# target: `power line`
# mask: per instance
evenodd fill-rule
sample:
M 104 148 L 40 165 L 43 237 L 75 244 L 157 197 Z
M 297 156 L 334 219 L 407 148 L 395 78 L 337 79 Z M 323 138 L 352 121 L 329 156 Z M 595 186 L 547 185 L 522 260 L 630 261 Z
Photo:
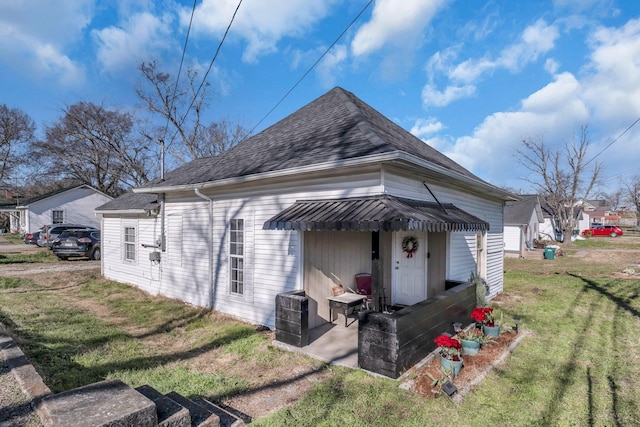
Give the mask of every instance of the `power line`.
M 184 59 L 186 54 L 186 50 L 189 38 L 196 6 L 197 0 L 194 0 L 192 10 L 188 27 L 183 47 L 181 58 L 177 75 L 174 86 L 172 95 L 170 99 L 169 114 L 173 108 L 174 104 L 182 68 L 184 63 Z M 169 118 L 167 118 L 163 135 L 163 141 L 166 136 L 167 130 L 168 130 Z
M 592 158 L 583 165 L 586 166 L 594 160 L 606 150 L 610 147 L 616 142 L 625 134 L 639 122 L 640 122 L 640 118 L 638 118 L 629 126 L 618 136 L 603 149 Z
M 374 0 L 370 0 L 348 25 L 333 42 L 322 54 L 313 64 L 273 107 L 264 115 L 256 125 L 252 128 L 248 134 L 251 135 L 256 128 L 285 100 L 288 96 L 317 65 L 335 45 L 351 27 L 369 7 Z
M 190 20 L 187 31 L 181 57 L 180 63 L 173 90 L 169 103 L 165 125 L 162 135 L 159 141 L 161 146 L 160 163 L 161 172 L 160 170 L 161 179 L 164 180 L 165 158 L 165 140 L 168 129 L 170 119 L 169 118 L 174 107 L 175 98 L 183 65 L 192 24 L 197 0 L 194 0 Z
M 204 85 L 208 76 L 226 38 L 233 22 L 242 3 L 242 0 L 240 0 L 226 29 L 222 38 L 210 63 L 208 68 L 196 92 L 193 96 L 190 104 L 179 122 L 180 126 L 184 123 L 188 114 L 199 94 L 199 93 Z

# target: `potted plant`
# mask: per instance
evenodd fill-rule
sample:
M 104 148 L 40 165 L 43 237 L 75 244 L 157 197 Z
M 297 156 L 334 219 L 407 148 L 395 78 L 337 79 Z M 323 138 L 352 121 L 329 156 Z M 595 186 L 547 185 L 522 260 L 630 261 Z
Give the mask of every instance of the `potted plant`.
M 463 361 L 461 353 L 461 344 L 459 340 L 443 334 L 439 336 L 434 340 L 438 347 L 440 355 L 440 360 L 442 368 L 448 372 L 451 372 L 452 377 L 457 376 L 462 366 Z
M 486 343 L 487 339 L 484 335 L 479 329 L 472 327 L 466 329 L 459 332 L 458 337 L 460 340 L 462 348 L 462 355 L 477 355 L 482 344 Z
M 498 338 L 500 330 L 500 326 L 496 324 L 494 313 L 494 309 L 491 307 L 477 307 L 473 309 L 471 314 L 471 318 L 475 321 L 483 326 L 483 331 L 486 336 Z

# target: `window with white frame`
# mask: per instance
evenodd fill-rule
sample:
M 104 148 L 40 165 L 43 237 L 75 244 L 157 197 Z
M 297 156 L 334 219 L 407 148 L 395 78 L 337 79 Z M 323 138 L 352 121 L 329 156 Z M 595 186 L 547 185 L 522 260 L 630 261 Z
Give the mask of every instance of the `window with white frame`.
M 136 261 L 136 231 L 135 227 L 124 227 L 124 233 L 123 237 L 124 247 L 124 261 Z
M 60 224 L 64 223 L 64 211 L 62 210 L 53 210 L 52 213 L 52 224 Z
M 230 293 L 242 295 L 244 292 L 244 219 L 232 219 L 230 222 L 230 249 L 229 253 L 230 259 Z

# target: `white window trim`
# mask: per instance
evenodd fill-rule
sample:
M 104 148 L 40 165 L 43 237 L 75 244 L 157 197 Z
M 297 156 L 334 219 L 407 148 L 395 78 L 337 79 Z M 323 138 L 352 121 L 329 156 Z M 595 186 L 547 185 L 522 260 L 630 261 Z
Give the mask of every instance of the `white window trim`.
M 228 294 L 234 297 L 241 298 L 245 298 L 246 294 L 246 277 L 245 279 L 246 271 L 246 221 L 242 218 L 232 218 L 228 223 L 229 242 L 228 253 L 229 258 L 228 265 L 228 275 L 229 279 L 228 284 Z M 231 254 L 231 245 L 232 243 L 231 238 L 232 222 L 237 220 L 242 221 L 242 242 L 241 242 L 243 249 L 242 255 Z M 241 293 L 233 291 L 233 265 L 232 258 L 237 258 L 242 260 L 242 291 Z
M 122 261 L 128 263 L 137 264 L 138 260 L 137 239 L 138 241 L 138 227 L 134 224 L 122 224 Z M 133 229 L 134 235 L 134 241 L 129 243 L 126 240 L 126 229 Z M 132 245 L 134 259 L 127 258 L 127 245 Z
M 51 224 L 63 224 L 68 221 L 65 220 L 66 216 L 66 213 L 64 209 L 51 209 Z M 54 213 L 57 212 L 61 212 L 62 214 L 62 221 L 60 222 L 54 222 Z

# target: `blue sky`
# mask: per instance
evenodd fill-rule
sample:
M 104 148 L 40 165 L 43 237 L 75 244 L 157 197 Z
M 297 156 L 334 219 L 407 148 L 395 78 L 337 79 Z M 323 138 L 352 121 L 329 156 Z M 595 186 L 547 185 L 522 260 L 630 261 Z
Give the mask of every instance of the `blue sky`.
M 606 147 L 640 117 L 640 3 L 636 0 L 606 1 L 584 0 L 521 1 L 375 0 L 293 92 L 261 123 L 262 119 L 367 5 L 368 0 L 244 0 L 207 80 L 215 93 L 206 114 L 206 121 L 227 119 L 259 132 L 337 85 L 349 90 L 395 122 L 492 184 L 530 191 L 525 171 L 515 160 L 515 150 L 523 138 L 540 137 L 555 147 L 579 133 L 581 125 L 589 125 L 590 154 L 604 163 L 601 188 L 606 191 L 618 189 L 624 179 L 640 173 L 640 122 L 607 148 Z M 170 1 L 156 0 L 20 0 L 0 2 L 0 104 L 22 109 L 34 119 L 40 131 L 59 118 L 63 107 L 83 100 L 122 110 L 134 110 L 138 102 L 133 88 L 142 81 L 136 67 L 142 61 L 156 60 L 164 70 L 176 76 L 193 4 L 191 0 Z M 237 6 L 238 0 L 197 0 L 184 64 L 205 73 Z

